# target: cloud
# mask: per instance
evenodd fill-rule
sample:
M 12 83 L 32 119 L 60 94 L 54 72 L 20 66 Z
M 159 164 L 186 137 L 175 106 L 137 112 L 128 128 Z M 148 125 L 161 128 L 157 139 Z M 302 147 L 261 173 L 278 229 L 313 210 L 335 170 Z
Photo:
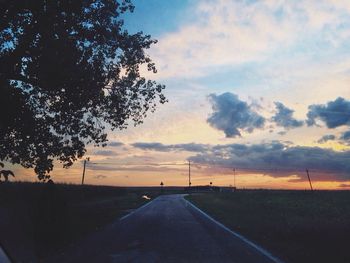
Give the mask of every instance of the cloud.
M 290 1 L 273 0 L 269 1 L 230 1 L 218 0 L 216 1 L 197 1 L 192 10 L 188 12 L 191 16 L 178 30 L 162 35 L 159 39 L 159 43 L 151 51 L 151 56 L 157 64 L 161 77 L 179 77 L 200 76 L 208 74 L 213 68 L 259 62 L 278 52 L 285 53 L 292 50 L 300 53 L 300 46 L 313 48 L 317 50 L 325 46 L 335 46 L 348 38 L 349 34 L 348 28 L 349 22 L 349 5 L 346 0 Z
M 272 121 L 274 121 L 278 127 L 279 126 L 286 128 L 287 129 L 288 129 L 300 127 L 302 126 L 304 122 L 296 119 L 294 118 L 293 117 L 294 110 L 288 108 L 280 102 L 275 102 L 275 105 L 277 110 L 276 114 L 272 117 Z
M 227 92 L 220 95 L 212 94 L 209 95 L 210 102 L 212 106 L 213 112 L 209 117 L 207 121 L 211 126 L 219 130 L 224 131 L 226 137 L 234 137 L 241 136 L 241 132 L 244 131 L 249 133 L 253 132 L 254 129 L 263 127 L 265 123 L 265 118 L 253 111 L 252 107 L 245 102 L 240 100 L 236 94 L 231 93 Z
M 292 146 L 288 144 L 277 141 L 271 141 L 273 142 L 249 145 L 243 144 L 230 144 L 213 146 L 209 152 L 198 154 L 189 158 L 194 163 L 206 165 L 213 168 L 216 165 L 267 174 L 276 177 L 281 177 L 299 174 L 304 175 L 305 167 L 312 171 L 314 180 L 338 180 L 340 181 L 349 180 L 350 176 L 350 164 L 349 166 L 350 151 L 335 151 L 331 149 L 327 149 L 316 147 Z
M 105 164 L 101 163 L 97 164 L 96 163 L 94 164 L 90 164 L 87 168 L 88 170 L 101 171 L 110 172 L 125 171 L 146 172 L 163 172 L 161 173 L 170 172 L 177 172 L 182 171 L 181 166 L 177 167 L 173 166 L 166 166 L 154 164 L 144 165 L 136 165 L 138 164 L 131 165 L 127 165 L 123 164 L 115 165 L 118 163 L 112 164 Z
M 347 188 L 349 188 L 350 186 L 350 184 L 344 183 L 340 184 L 339 183 L 338 187 Z
M 109 150 L 98 150 L 94 152 L 93 155 L 108 156 L 115 156 L 117 155 L 116 152 Z
M 297 181 L 301 181 L 305 180 L 305 168 L 309 169 L 313 180 L 316 181 L 350 181 L 350 150 L 338 151 L 331 149 L 316 147 L 297 146 L 290 142 L 274 140 L 274 141 L 252 144 L 235 143 L 229 144 L 220 144 L 216 145 L 188 143 L 189 144 L 170 144 L 168 145 L 157 142 L 149 143 L 140 142 L 132 144 L 135 148 L 139 148 L 145 150 L 167 152 L 188 151 L 193 153 L 187 159 L 192 161 L 194 166 L 197 166 L 202 174 L 230 173 L 234 167 L 240 173 L 255 173 L 268 175 L 276 178 L 292 176 L 297 176 Z M 129 163 L 129 161 L 117 160 L 106 163 L 89 163 L 86 169 L 104 171 L 129 171 L 152 172 L 179 172 L 184 167 L 178 166 L 169 166 L 155 162 L 143 162 L 145 161 Z
M 130 145 L 134 146 L 132 147 L 139 148 L 145 150 L 153 150 L 158 151 L 167 152 L 171 150 L 168 145 L 165 145 L 161 143 L 157 142 L 148 143 L 144 142 L 137 142 Z
M 339 96 L 336 100 L 330 101 L 326 104 L 322 104 L 312 105 L 309 106 L 309 110 L 307 114 L 307 123 L 309 126 L 316 125 L 316 120 L 320 120 L 324 122 L 328 128 L 336 128 L 340 126 L 346 125 L 350 125 L 350 101 L 347 100 Z
M 287 132 L 285 131 L 279 131 L 278 134 L 282 136 L 286 135 Z
M 102 174 L 94 176 L 94 178 L 99 179 L 104 179 L 108 177 L 105 175 L 100 175 Z
M 345 132 L 339 137 L 341 138 L 339 138 L 341 142 L 345 144 L 350 146 L 350 130 Z
M 139 142 L 131 144 L 133 147 L 138 148 L 145 150 L 150 150 L 163 152 L 178 151 L 200 152 L 206 151 L 208 149 L 208 145 L 204 144 L 191 143 L 183 144 L 175 144 L 167 145 L 157 142 L 145 143 L 147 142 Z
M 350 131 L 348 131 L 344 132 L 341 136 L 340 139 L 345 140 L 350 140 Z
M 184 150 L 182 151 L 197 152 L 202 152 L 207 150 L 208 149 L 208 145 L 204 144 L 192 143 L 188 143 L 186 144 L 175 144 L 174 147 L 175 149 Z
M 337 139 L 336 138 L 336 136 L 334 135 L 325 135 L 321 137 L 317 142 L 321 144 L 322 143 L 326 143 L 328 141 Z
M 114 147 L 119 147 L 124 145 L 124 143 L 120 142 L 109 142 L 108 145 Z

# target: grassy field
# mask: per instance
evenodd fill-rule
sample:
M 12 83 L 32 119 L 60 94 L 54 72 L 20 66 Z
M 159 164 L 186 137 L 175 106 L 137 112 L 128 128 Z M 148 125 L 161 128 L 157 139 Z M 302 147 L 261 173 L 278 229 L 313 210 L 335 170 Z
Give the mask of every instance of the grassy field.
M 318 191 L 314 192 L 294 191 L 245 190 L 232 193 L 219 193 L 193 194 L 187 197 L 191 201 L 200 208 L 233 230 L 256 242 L 286 262 L 333 262 L 350 262 L 349 246 L 350 242 L 350 191 Z
M 57 184 L 53 185 L 34 183 L 2 183 L 0 187 L 0 241 L 17 262 L 23 256 L 19 253 L 26 254 L 21 249 L 29 249 L 35 258 L 40 259 L 56 253 L 86 235 L 110 223 L 114 220 L 147 202 L 142 196 L 146 195 L 152 198 L 160 194 L 159 188 L 129 188 L 98 186 L 85 186 Z

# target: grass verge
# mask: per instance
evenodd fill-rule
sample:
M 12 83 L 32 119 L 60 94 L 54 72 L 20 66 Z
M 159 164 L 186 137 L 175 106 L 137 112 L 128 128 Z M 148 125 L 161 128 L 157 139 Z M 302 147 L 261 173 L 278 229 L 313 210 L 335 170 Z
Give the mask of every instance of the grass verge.
M 39 261 L 64 249 L 72 243 L 95 231 L 147 202 L 142 196 L 147 195 L 153 199 L 160 193 L 158 188 L 129 188 L 85 185 L 87 186 L 60 184 L 51 185 L 39 183 L 8 183 L 0 185 L 0 241 L 16 262 L 26 262 L 34 257 L 34 261 Z
M 276 256 L 287 262 L 350 262 L 350 255 L 347 250 L 350 242 L 350 191 L 317 191 L 313 193 L 301 191 L 246 190 L 232 193 L 217 193 L 195 194 L 185 197 L 190 201 L 216 219 L 231 229 L 241 234 L 265 248 Z

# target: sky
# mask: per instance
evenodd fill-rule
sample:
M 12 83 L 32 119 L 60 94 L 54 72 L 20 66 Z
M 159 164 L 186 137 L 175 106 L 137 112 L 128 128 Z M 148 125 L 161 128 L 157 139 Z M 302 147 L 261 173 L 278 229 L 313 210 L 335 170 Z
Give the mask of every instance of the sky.
M 109 132 L 109 145 L 104 148 L 88 147 L 87 157 L 91 157 L 86 170 L 86 183 L 93 184 L 126 186 L 159 185 L 162 180 L 166 186 L 175 185 L 182 186 L 188 184 L 188 161 L 191 161 L 192 185 L 210 184 L 225 186 L 234 185 L 233 168 L 236 174 L 236 187 L 241 188 L 268 188 L 305 189 L 309 187 L 305 169 L 309 169 L 315 189 L 349 189 L 350 185 L 350 2 L 346 0 L 285 1 L 281 0 L 258 1 L 192 0 L 134 0 L 135 12 L 125 15 L 125 28 L 134 33 L 142 31 L 159 41 L 147 51 L 156 64 L 158 70 L 156 74 L 143 70 L 143 76 L 166 85 L 165 94 L 170 102 L 158 107 L 156 112 L 148 116 L 142 125 L 121 131 Z M 54 180 L 59 182 L 80 183 L 83 161 L 79 160 L 71 169 L 61 169 L 58 163 L 51 175 Z M 33 180 L 33 171 L 18 169 L 16 179 L 21 180 Z

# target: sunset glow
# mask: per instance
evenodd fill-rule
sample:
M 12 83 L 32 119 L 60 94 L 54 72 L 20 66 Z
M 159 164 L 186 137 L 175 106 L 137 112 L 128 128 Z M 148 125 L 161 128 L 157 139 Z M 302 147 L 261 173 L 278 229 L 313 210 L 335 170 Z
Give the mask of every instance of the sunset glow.
M 188 159 L 192 162 L 192 185 L 207 185 L 234 186 L 232 169 L 236 168 L 236 187 L 241 188 L 308 189 L 309 183 L 304 169 L 309 169 L 314 189 L 350 189 L 350 136 L 346 136 L 350 129 L 350 2 L 345 0 L 325 1 L 230 1 L 218 0 L 198 1 L 188 0 L 184 1 L 134 0 L 135 12 L 125 16 L 125 28 L 133 32 L 142 31 L 157 39 L 158 43 L 149 50 L 149 54 L 156 64 L 158 72 L 153 74 L 145 70 L 144 75 L 167 86 L 165 92 L 169 102 L 158 107 L 156 112 L 148 115 L 143 124 L 136 127 L 130 125 L 126 130 L 109 132 L 109 145 L 104 148 L 88 147 L 86 157 L 90 157 L 86 172 L 86 184 L 125 186 L 158 186 L 162 180 L 166 186 L 188 186 Z M 83 160 L 79 160 L 70 169 L 63 169 L 58 162 L 51 175 L 55 182 L 80 183 L 81 179 Z M 17 181 L 36 181 L 33 171 L 14 166 Z M 157 6 L 150 13 L 149 6 Z

